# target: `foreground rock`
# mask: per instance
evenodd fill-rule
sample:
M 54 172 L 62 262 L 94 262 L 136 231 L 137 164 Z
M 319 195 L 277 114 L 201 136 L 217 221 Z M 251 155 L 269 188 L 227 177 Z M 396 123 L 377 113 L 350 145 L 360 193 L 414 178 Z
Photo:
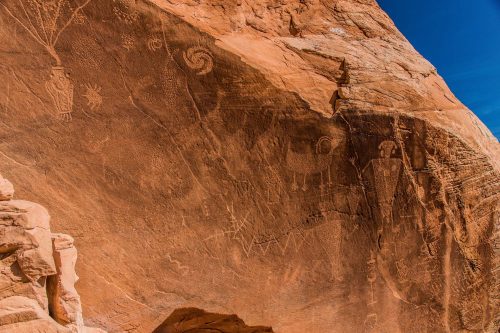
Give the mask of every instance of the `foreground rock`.
M 280 333 L 393 332 L 479 332 L 499 329 L 499 225 L 500 161 L 498 142 L 476 116 L 454 97 L 432 65 L 420 56 L 373 0 L 236 1 L 232 0 L 71 0 L 55 1 L 1 0 L 0 9 L 0 169 L 15 183 L 18 195 L 46 206 L 54 216 L 52 228 L 78 238 L 80 290 L 87 322 L 114 332 L 152 332 L 175 308 L 196 307 L 215 313 L 235 313 L 247 323 L 265 323 Z M 77 302 L 65 279 L 55 282 L 61 301 L 44 300 L 36 279 L 67 269 L 53 262 L 46 249 L 27 252 L 17 264 L 27 275 L 21 294 L 48 304 L 62 325 L 71 322 L 78 327 Z M 47 240 L 51 234 L 40 227 L 26 240 L 21 228 L 14 230 L 15 242 L 7 247 L 32 246 L 33 238 Z M 65 246 L 56 245 L 64 258 Z
M 15 200 L 1 200 L 0 208 L 0 332 L 32 333 L 36 332 L 45 333 L 55 332 L 80 333 L 90 333 L 91 329 L 84 328 L 80 299 L 73 285 L 77 280 L 74 268 L 76 260 L 76 250 L 73 246 L 73 240 L 70 236 L 51 233 L 49 223 L 50 218 L 46 209 L 37 204 L 25 201 Z M 0 177 L 0 184 L 9 182 Z M 12 185 L 7 193 L 13 193 Z M 13 195 L 5 195 L 4 198 L 11 198 Z M 0 188 L 0 195 L 6 193 Z
M 249 327 L 239 318 L 235 315 L 227 315 L 208 313 L 202 310 L 194 308 L 177 309 L 156 329 L 152 333 L 188 332 L 209 332 L 232 333 L 272 333 L 273 329 L 266 327 Z
M 11 200 L 14 194 L 14 190 L 13 186 L 9 181 L 5 179 L 0 175 L 0 201 Z

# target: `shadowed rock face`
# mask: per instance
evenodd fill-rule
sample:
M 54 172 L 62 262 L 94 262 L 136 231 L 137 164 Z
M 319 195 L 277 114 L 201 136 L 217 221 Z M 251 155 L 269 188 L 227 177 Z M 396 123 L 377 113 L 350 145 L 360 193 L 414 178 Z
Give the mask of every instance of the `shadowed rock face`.
M 470 111 L 454 97 L 433 67 L 413 49 L 373 0 L 301 1 L 226 1 L 64 0 L 59 8 L 54 1 L 4 0 L 0 4 L 0 170 L 13 181 L 20 196 L 43 204 L 51 210 L 53 230 L 73 235 L 80 254 L 76 269 L 81 279 L 77 286 L 87 323 L 114 332 L 152 332 L 174 308 L 195 307 L 218 313 L 236 313 L 248 323 L 264 323 L 280 333 L 369 332 L 494 332 L 499 326 L 498 242 L 500 175 L 498 142 Z M 52 302 L 53 309 L 65 319 L 64 309 Z
M 208 313 L 202 310 L 193 308 L 177 309 L 156 329 L 152 333 L 163 333 L 186 332 L 200 333 L 207 332 L 234 333 L 271 333 L 274 331 L 270 328 L 262 327 L 249 327 L 239 318 L 235 315 L 227 315 Z

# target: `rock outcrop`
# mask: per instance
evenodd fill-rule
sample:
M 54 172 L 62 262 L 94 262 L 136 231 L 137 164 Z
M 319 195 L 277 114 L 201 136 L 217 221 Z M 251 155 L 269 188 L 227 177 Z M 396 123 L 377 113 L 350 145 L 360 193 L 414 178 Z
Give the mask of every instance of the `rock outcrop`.
M 250 324 L 269 324 L 277 333 L 396 332 L 495 332 L 500 324 L 499 243 L 500 156 L 499 143 L 475 115 L 456 99 L 432 65 L 420 56 L 373 0 L 175 0 L 1 0 L 0 9 L 0 168 L 16 185 L 18 195 L 46 206 L 53 215 L 52 229 L 75 236 L 80 256 L 76 269 L 86 322 L 113 332 L 151 332 L 176 308 L 195 307 L 214 313 L 234 313 Z M 57 267 L 58 257 L 65 258 L 71 240 L 60 240 L 52 253 L 44 210 L 34 204 L 5 202 L 8 215 L 22 214 L 36 229 L 14 228 L 6 252 L 23 245 L 31 248 L 14 260 L 25 276 L 21 291 L 6 291 L 12 296 L 25 295 L 53 312 L 60 325 L 80 325 L 71 277 L 50 282 L 59 299 L 46 298 L 40 279 L 72 268 L 71 263 Z M 34 238 L 45 240 L 35 247 Z
M 0 189 L 0 228 L 0 332 L 6 332 L 31 333 L 35 332 L 46 333 L 83 333 L 98 332 L 98 330 L 86 328 L 83 323 L 80 298 L 73 285 L 77 280 L 74 268 L 76 260 L 76 253 L 71 236 L 51 233 L 49 223 L 50 218 L 46 209 L 40 205 L 26 201 L 12 200 L 13 190 L 12 184 L 0 176 L 0 184 L 8 184 Z
M 194 308 L 184 308 L 175 310 L 160 326 L 153 331 L 153 333 L 191 332 L 209 332 L 232 333 L 273 333 L 272 329 L 268 327 L 249 327 L 239 318 L 235 315 L 227 315 L 208 313 L 202 310 Z

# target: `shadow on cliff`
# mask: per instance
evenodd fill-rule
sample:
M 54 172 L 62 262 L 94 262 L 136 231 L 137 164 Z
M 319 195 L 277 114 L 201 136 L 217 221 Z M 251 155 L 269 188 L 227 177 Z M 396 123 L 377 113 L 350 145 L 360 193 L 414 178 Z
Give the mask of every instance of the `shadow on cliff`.
M 211 332 L 232 333 L 272 333 L 273 331 L 271 327 L 256 326 L 252 327 L 248 326 L 236 315 L 225 315 L 205 312 L 204 310 L 193 308 L 182 308 L 174 311 L 153 333 L 182 333 L 186 332 L 199 333 Z

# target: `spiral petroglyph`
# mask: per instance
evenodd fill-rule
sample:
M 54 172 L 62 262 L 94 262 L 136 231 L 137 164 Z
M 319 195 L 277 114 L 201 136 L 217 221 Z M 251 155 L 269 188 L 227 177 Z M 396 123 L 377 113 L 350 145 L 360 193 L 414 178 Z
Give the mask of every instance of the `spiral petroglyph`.
M 183 52 L 183 57 L 187 65 L 196 72 L 197 75 L 205 75 L 209 73 L 213 70 L 214 65 L 213 58 L 209 50 L 203 47 L 198 46 L 190 48 L 185 52 Z

